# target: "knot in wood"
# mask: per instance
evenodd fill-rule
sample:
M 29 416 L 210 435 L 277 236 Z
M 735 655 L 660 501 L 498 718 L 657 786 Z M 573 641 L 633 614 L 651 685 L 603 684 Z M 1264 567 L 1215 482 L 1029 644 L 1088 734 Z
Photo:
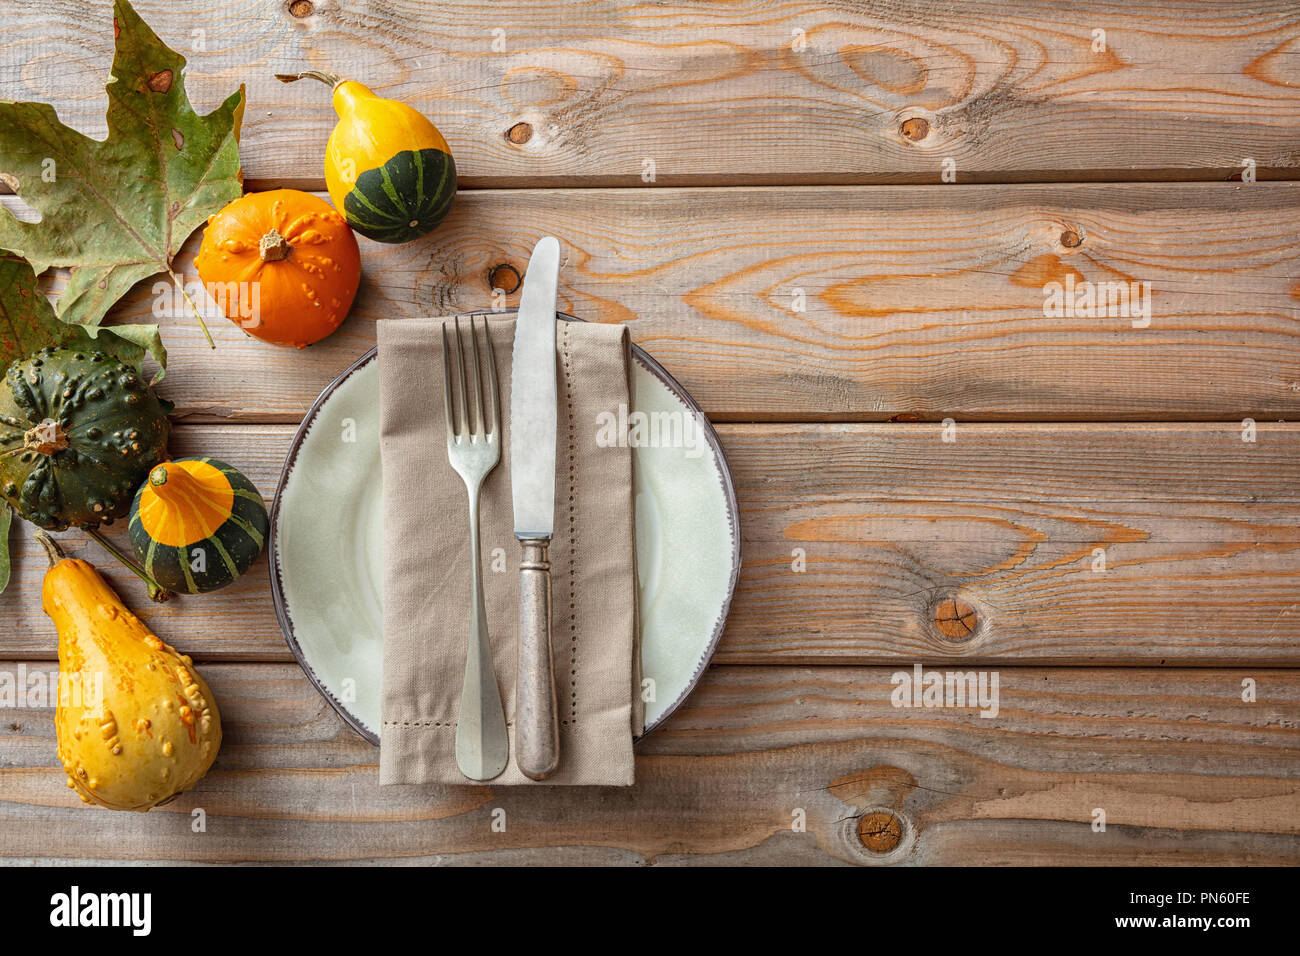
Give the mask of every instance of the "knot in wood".
M 973 635 L 978 625 L 978 613 L 972 606 L 959 598 L 949 598 L 939 602 L 935 607 L 933 615 L 935 626 L 944 637 L 951 641 L 966 641 Z
M 490 269 L 488 276 L 489 287 L 494 290 L 499 289 L 506 294 L 512 294 L 519 288 L 522 280 L 518 271 L 513 265 L 506 263 L 500 263 Z
M 898 844 L 902 834 L 902 827 L 896 815 L 882 811 L 873 811 L 862 816 L 858 822 L 858 836 L 864 846 L 874 852 L 887 852 L 894 849 Z
M 901 125 L 900 130 L 902 135 L 907 139 L 913 141 L 919 141 L 925 138 L 930 133 L 930 126 L 929 121 L 921 117 L 913 117 L 904 121 Z
M 533 135 L 533 127 L 528 122 L 520 122 L 511 127 L 506 133 L 506 138 L 512 143 L 518 145 L 523 145 L 530 141 Z

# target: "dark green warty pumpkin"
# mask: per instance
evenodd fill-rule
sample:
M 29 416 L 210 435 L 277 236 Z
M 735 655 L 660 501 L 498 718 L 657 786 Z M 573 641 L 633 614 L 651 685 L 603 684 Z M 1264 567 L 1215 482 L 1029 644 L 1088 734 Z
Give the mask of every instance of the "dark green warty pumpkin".
M 47 530 L 62 531 L 69 527 L 94 528 L 126 515 L 139 485 L 153 465 L 163 459 L 171 427 L 166 414 L 171 404 L 162 402 L 134 369 L 101 352 L 46 348 L 9 366 L 0 389 L 0 494 L 24 518 Z

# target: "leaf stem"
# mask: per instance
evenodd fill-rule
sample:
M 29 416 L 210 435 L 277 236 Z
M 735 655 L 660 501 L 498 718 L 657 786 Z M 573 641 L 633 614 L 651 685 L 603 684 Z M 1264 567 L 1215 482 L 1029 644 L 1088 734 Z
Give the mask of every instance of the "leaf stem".
M 96 529 L 90 528 L 84 528 L 85 533 L 96 540 L 112 555 L 120 562 L 135 574 L 147 585 L 150 599 L 157 603 L 165 603 L 172 596 L 170 592 L 163 588 L 138 565 L 124 554 Z
M 215 350 L 216 346 L 204 321 L 202 313 L 198 306 L 188 292 L 181 277 L 172 270 L 168 269 L 169 274 L 172 278 L 196 317 L 209 347 Z

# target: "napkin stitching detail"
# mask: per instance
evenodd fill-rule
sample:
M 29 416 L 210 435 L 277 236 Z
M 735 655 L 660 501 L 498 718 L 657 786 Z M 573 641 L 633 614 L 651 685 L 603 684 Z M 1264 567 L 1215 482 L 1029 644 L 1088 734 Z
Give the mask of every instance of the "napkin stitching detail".
M 386 720 L 381 722 L 383 726 L 407 727 L 446 727 L 451 728 L 457 725 L 457 721 L 415 720 Z M 507 720 L 507 726 L 513 726 L 513 720 Z
M 570 648 L 570 672 L 569 676 L 570 698 L 570 716 L 563 723 L 576 722 L 577 712 L 577 633 L 576 610 L 576 458 L 573 410 L 573 392 L 572 359 L 570 347 L 570 323 L 563 323 L 563 353 L 566 387 L 566 402 L 568 413 L 569 491 L 568 501 L 569 515 L 569 566 Z

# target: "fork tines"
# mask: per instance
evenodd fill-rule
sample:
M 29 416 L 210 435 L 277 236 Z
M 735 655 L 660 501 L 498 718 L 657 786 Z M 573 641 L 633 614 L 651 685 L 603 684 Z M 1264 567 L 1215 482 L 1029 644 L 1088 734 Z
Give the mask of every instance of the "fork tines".
M 454 321 L 454 335 L 448 339 L 448 323 L 442 324 L 444 405 L 448 442 L 459 442 L 463 437 L 473 441 L 496 435 L 499 429 L 498 387 L 493 347 L 486 323 L 471 315 L 468 320 L 468 347 L 475 372 L 472 390 L 468 389 L 465 358 L 466 336 L 459 316 Z M 481 325 L 487 362 L 481 362 L 478 329 Z M 454 404 L 452 380 L 456 379 Z M 483 379 L 484 370 L 487 375 L 486 389 Z

